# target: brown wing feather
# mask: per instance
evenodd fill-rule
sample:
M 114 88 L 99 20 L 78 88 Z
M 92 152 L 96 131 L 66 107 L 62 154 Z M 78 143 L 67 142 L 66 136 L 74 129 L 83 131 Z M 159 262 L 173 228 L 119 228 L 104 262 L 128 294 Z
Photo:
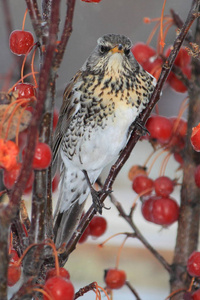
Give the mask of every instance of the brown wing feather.
M 63 96 L 63 102 L 59 113 L 59 117 L 53 140 L 53 155 L 52 166 L 53 174 L 54 176 L 57 166 L 57 161 L 59 150 L 64 134 L 66 131 L 68 127 L 75 110 L 75 106 L 72 106 L 72 102 L 71 99 L 73 95 L 73 89 L 74 85 L 78 80 L 81 75 L 82 71 L 78 71 L 68 84 L 65 89 Z

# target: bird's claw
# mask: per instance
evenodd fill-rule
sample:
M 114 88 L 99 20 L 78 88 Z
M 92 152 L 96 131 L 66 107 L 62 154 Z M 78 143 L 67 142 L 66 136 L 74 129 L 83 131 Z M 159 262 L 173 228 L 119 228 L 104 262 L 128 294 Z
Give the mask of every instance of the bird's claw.
M 97 213 L 102 214 L 102 208 L 104 208 L 108 210 L 109 209 L 111 209 L 106 207 L 105 208 L 104 202 L 103 204 L 100 200 L 100 198 L 102 194 L 106 194 L 107 197 L 112 191 L 113 190 L 103 191 L 104 190 L 97 191 L 94 189 L 92 189 L 91 192 L 92 199 L 93 201 L 93 205 Z

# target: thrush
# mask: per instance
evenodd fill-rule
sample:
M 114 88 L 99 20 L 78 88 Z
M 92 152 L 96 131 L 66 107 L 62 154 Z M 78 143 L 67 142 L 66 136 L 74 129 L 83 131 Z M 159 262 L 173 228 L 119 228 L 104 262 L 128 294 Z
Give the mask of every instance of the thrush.
M 98 178 L 104 167 L 117 158 L 121 150 L 125 147 L 130 134 L 130 129 L 135 126 L 139 115 L 148 104 L 150 98 L 156 83 L 155 78 L 143 69 L 135 59 L 131 51 L 131 43 L 130 39 L 122 35 L 114 34 L 108 34 L 98 39 L 96 47 L 81 68 L 71 80 L 64 91 L 63 102 L 60 112 L 57 127 L 55 133 L 53 145 L 53 165 L 60 164 L 60 172 L 59 196 L 55 211 L 54 220 L 54 228 L 57 248 L 63 243 L 68 241 L 74 231 L 81 216 L 85 202 L 90 191 L 92 191 L 93 200 L 96 210 L 101 212 L 101 208 L 92 186 Z

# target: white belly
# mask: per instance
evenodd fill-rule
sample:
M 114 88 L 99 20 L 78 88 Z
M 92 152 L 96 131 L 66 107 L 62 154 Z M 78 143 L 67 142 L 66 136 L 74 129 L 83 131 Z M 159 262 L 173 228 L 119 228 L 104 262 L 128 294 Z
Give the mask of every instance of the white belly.
M 115 117 L 109 116 L 107 121 L 105 120 L 107 125 L 103 128 L 99 126 L 97 126 L 91 130 L 86 131 L 83 136 L 80 140 L 75 154 L 72 159 L 71 163 L 78 168 L 82 170 L 86 170 L 89 172 L 93 170 L 102 169 L 113 160 L 116 159 L 120 151 L 125 147 L 127 140 L 128 129 L 138 114 L 138 110 L 134 107 L 120 107 L 120 109 L 116 109 L 115 113 Z M 66 166 L 68 163 L 68 159 L 62 152 L 62 157 Z

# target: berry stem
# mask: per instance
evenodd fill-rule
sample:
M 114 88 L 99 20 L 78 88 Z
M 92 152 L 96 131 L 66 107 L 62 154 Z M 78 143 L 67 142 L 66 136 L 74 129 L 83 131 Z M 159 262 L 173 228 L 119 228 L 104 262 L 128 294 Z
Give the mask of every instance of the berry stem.
M 186 289 L 181 288 L 179 289 L 178 289 L 174 291 L 167 296 L 168 297 L 164 299 L 166 300 L 172 299 L 172 297 L 184 291 L 186 291 Z
M 19 99 L 20 101 L 14 108 L 11 114 L 8 119 L 8 122 L 5 135 L 4 138 L 6 140 L 8 136 L 9 131 L 11 124 L 13 118 L 15 114 L 19 107 L 23 104 L 28 104 L 29 102 L 29 100 L 24 100 L 26 99 L 21 100 Z M 21 118 L 19 118 L 18 123 L 20 119 Z
M 27 58 L 27 56 L 28 56 L 30 52 L 33 48 L 35 45 L 32 45 L 29 49 L 25 55 L 25 56 L 22 63 L 21 70 L 21 81 L 23 84 L 24 80 L 23 82 L 24 76 L 24 69 Z M 35 73 L 31 72 L 32 75 Z
M 59 262 L 57 253 L 56 248 L 54 243 L 50 240 L 51 241 L 45 244 L 49 246 L 52 248 L 54 254 L 55 262 L 56 276 L 59 276 L 60 275 L 59 266 Z
M 98 289 L 101 289 L 104 293 L 107 298 L 107 300 L 111 300 L 107 293 L 105 289 L 100 286 L 96 283 Z M 101 299 L 101 298 L 100 297 L 100 299 Z
M 41 288 L 33 288 L 33 291 L 38 292 L 45 296 L 50 300 L 54 300 L 54 298 L 53 298 L 45 291 Z
M 25 22 L 28 11 L 28 8 L 26 8 L 26 10 L 24 14 L 22 25 L 22 30 L 24 31 L 25 26 Z
M 167 165 L 172 154 L 171 152 L 168 152 L 164 158 L 162 163 L 161 166 L 159 174 L 159 176 L 164 176 Z
M 115 268 L 118 269 L 119 265 L 120 258 L 122 250 L 128 237 L 127 235 L 124 240 L 120 246 L 118 250 L 118 254 L 117 255 Z
M 160 23 L 160 44 L 163 49 L 165 45 L 163 35 L 163 26 L 164 12 L 165 7 L 166 3 L 166 0 L 164 0 L 164 1 L 161 14 Z
M 113 238 L 119 235 L 125 234 L 126 236 L 130 236 L 130 233 L 124 232 L 120 232 L 122 233 L 117 233 L 111 236 L 105 240 L 105 241 L 98 245 L 100 247 L 102 247 L 109 241 Z
M 21 120 L 23 116 L 24 112 L 27 108 L 28 106 L 28 102 L 24 102 L 27 104 L 22 108 L 22 110 L 18 119 L 17 125 L 16 128 L 16 143 L 18 147 L 19 140 L 19 136 L 20 128 Z
M 158 152 L 151 163 L 151 164 L 148 168 L 148 173 L 147 171 L 148 177 L 156 161 L 161 155 L 167 151 L 166 149 L 163 149 L 159 152 Z
M 38 47 L 36 47 L 33 52 L 31 62 L 31 71 L 34 83 L 34 87 L 37 88 L 38 86 L 35 75 L 34 66 L 34 61 L 37 48 Z
M 159 20 L 155 25 L 150 34 L 146 42 L 146 45 L 149 45 L 151 42 L 156 32 L 159 27 L 160 23 L 160 17 Z

